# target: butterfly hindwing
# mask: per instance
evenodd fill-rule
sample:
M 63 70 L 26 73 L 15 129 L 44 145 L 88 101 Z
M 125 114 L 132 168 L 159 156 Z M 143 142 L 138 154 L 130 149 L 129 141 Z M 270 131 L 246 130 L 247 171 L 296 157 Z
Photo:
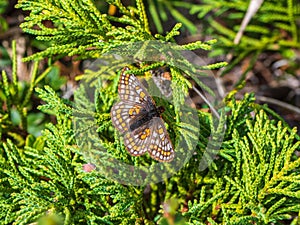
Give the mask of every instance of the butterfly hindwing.
M 130 102 L 125 103 L 121 101 L 120 101 L 113 106 L 111 110 L 111 116 L 113 125 L 118 129 L 120 133 L 124 133 L 128 131 L 130 120 L 135 117 L 131 117 L 129 112 L 136 107 Z
M 146 153 L 148 148 L 151 137 L 151 127 L 148 126 L 148 124 L 144 126 L 139 128 L 133 132 L 129 132 L 125 134 L 124 139 L 124 143 L 128 152 L 132 155 L 134 156 L 138 156 L 143 154 Z
M 133 132 L 129 132 L 125 134 L 124 139 L 124 143 L 128 152 L 132 155 L 137 156 L 141 155 L 148 151 L 151 157 L 156 160 L 166 162 L 171 161 L 174 157 L 174 152 L 173 147 L 165 127 L 164 123 L 162 119 L 158 117 L 152 119 L 149 123 Z
M 151 139 L 149 146 L 148 151 L 153 159 L 160 161 L 166 161 L 164 162 L 171 161 L 174 157 L 174 152 L 172 144 L 167 131 L 165 127 L 164 123 L 162 119 L 158 117 L 151 119 L 153 120 L 151 128 L 152 132 Z

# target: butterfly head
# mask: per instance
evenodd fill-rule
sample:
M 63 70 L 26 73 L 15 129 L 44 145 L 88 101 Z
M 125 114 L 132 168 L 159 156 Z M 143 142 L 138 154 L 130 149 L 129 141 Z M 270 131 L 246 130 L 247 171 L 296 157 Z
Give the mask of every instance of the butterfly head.
M 157 110 L 159 114 L 162 114 L 165 110 L 166 109 L 162 106 L 158 106 L 160 107 L 157 107 Z

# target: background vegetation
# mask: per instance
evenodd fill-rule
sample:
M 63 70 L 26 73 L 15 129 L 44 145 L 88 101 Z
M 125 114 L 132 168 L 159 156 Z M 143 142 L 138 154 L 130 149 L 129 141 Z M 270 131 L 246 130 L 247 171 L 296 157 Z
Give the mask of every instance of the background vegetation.
M 0 84 L 0 154 L 0 224 L 300 224 L 300 179 L 299 136 L 293 124 L 299 125 L 299 65 L 300 33 L 299 28 L 300 6 L 298 1 L 265 1 L 251 17 L 240 39 L 236 40 L 236 34 L 242 29 L 240 25 L 251 7 L 251 3 L 234 0 L 228 1 L 137 1 L 48 0 L 21 0 L 17 2 L 0 0 L 1 77 Z M 108 155 L 133 165 L 156 163 L 146 157 L 131 158 L 115 135 L 109 114 L 111 106 L 117 98 L 116 94 L 118 74 L 111 74 L 109 85 L 104 85 L 95 97 L 96 112 L 85 111 L 73 102 L 73 95 L 80 95 L 83 91 L 77 80 L 96 78 L 100 73 L 83 73 L 82 66 L 90 60 L 101 56 L 116 47 L 134 42 L 151 40 L 166 41 L 180 44 L 182 49 L 192 50 L 208 61 L 208 65 L 201 65 L 199 69 L 212 69 L 221 84 L 218 90 L 226 107 L 226 120 L 221 120 L 227 128 L 220 152 L 209 168 L 203 171 L 199 170 L 200 162 L 212 128 L 212 114 L 204 110 L 205 106 L 191 89 L 192 85 L 204 87 L 192 74 L 185 75 L 170 65 L 174 95 L 174 116 L 178 116 L 177 106 L 185 95 L 190 95 L 197 108 L 201 133 L 194 138 L 198 143 L 194 155 L 181 170 L 162 182 L 143 186 L 123 185 L 113 180 L 108 179 L 83 157 L 82 149 L 75 142 L 76 134 L 72 123 L 74 110 L 80 111 L 82 115 L 96 117 L 94 125 L 101 140 L 111 150 Z M 139 64 L 134 68 L 137 75 L 160 68 L 162 64 Z M 169 132 L 175 144 L 181 124 L 177 121 L 169 124 Z M 257 100 L 273 104 L 267 105 L 260 104 Z M 164 119 L 171 121 L 171 117 Z

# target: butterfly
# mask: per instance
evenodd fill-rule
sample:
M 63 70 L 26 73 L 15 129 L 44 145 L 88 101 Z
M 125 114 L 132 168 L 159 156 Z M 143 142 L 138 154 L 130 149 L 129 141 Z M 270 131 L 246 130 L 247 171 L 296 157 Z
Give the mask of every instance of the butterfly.
M 153 159 L 162 162 L 169 162 L 173 160 L 175 154 L 174 153 L 173 146 L 170 139 L 162 118 L 161 115 L 164 111 L 163 106 L 157 107 L 153 99 L 147 92 L 145 88 L 137 78 L 132 74 L 125 73 L 130 69 L 126 67 L 121 71 L 118 87 L 118 92 L 120 101 L 112 106 L 111 113 L 112 122 L 114 126 L 124 137 L 124 144 L 128 152 L 134 156 L 139 156 L 148 152 Z

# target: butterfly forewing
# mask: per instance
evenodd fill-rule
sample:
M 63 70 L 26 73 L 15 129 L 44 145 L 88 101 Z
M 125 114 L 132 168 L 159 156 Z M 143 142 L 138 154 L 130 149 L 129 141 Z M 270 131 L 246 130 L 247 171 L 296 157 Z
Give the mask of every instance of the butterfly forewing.
M 147 99 L 147 92 L 138 79 L 132 74 L 125 74 L 125 73 L 128 69 L 124 68 L 122 72 L 120 77 L 118 89 L 120 99 L 124 101 L 127 101 L 132 102 L 135 104 L 145 104 L 145 103 Z

